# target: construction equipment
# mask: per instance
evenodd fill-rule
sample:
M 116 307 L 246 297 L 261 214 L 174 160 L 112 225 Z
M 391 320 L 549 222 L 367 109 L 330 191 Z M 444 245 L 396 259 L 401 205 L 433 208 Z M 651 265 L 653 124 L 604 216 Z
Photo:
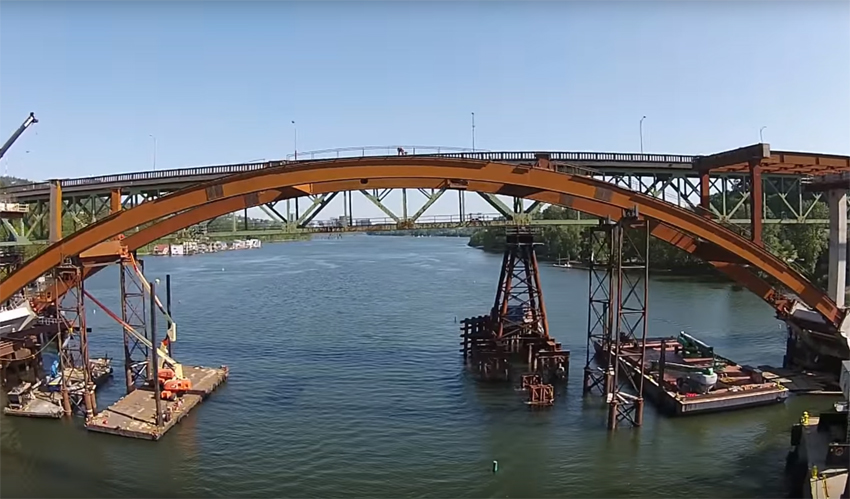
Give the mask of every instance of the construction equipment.
M 687 359 L 690 358 L 714 358 L 715 356 L 713 347 L 705 343 L 682 331 L 679 335 L 677 340 L 682 347 L 682 357 Z
M 31 125 L 38 122 L 33 113 L 31 112 L 20 127 L 18 128 L 0 149 L 0 158 L 2 158 L 8 150 L 20 136 L 26 128 L 27 128 Z

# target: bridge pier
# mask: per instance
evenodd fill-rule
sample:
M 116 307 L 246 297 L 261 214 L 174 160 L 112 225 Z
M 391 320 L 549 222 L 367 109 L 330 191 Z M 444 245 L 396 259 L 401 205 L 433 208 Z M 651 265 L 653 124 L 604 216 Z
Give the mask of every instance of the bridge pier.
M 845 307 L 845 298 L 847 263 L 847 189 L 831 189 L 826 192 L 829 212 L 828 282 L 827 291 L 838 307 Z

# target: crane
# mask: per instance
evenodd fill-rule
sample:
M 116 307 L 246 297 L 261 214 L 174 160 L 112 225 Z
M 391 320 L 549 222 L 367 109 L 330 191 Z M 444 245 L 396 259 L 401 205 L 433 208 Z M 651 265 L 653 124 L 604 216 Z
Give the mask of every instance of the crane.
M 38 122 L 33 113 L 31 112 L 21 125 L 12 135 L 5 143 L 0 150 L 0 158 L 2 158 L 8 150 L 20 136 L 24 131 L 27 128 L 31 125 Z

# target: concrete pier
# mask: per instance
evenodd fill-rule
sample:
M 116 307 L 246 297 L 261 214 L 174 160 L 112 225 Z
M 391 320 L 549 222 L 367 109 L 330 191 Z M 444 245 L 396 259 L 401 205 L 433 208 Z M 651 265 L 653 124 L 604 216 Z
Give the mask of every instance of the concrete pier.
M 845 296 L 847 264 L 847 189 L 831 189 L 826 192 L 829 214 L 829 251 L 828 284 L 827 291 L 829 295 L 839 307 L 845 306 Z

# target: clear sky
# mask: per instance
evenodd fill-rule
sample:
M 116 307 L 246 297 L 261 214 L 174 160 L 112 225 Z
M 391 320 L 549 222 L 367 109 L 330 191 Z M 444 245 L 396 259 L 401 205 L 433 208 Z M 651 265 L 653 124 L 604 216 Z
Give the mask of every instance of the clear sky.
M 281 158 L 293 151 L 293 119 L 297 123 L 298 151 L 351 146 L 403 144 L 471 147 L 470 112 L 476 112 L 476 148 L 494 150 L 639 151 L 639 120 L 644 114 L 644 147 L 647 152 L 701 154 L 757 143 L 762 125 L 765 139 L 775 149 L 850 154 L 850 1 L 576 2 L 309 2 L 47 2 L 3 0 L 0 4 L 0 140 L 4 140 L 32 110 L 40 121 L 26 132 L 1 162 L 4 172 L 36 180 L 152 169 L 153 135 L 157 137 L 156 167 L 166 168 Z M 383 216 L 358 198 L 354 215 Z M 453 200 L 434 208 L 429 213 L 450 213 Z M 476 202 L 469 210 L 493 211 Z

